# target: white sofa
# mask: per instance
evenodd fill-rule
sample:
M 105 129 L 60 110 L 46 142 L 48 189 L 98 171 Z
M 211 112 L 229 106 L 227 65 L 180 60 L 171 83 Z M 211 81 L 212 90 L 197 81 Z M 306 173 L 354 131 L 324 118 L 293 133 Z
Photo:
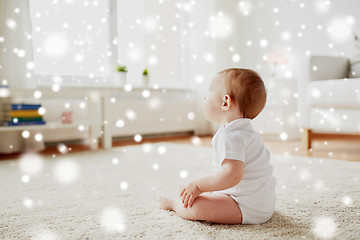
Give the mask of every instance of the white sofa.
M 360 134 L 360 78 L 348 78 L 350 66 L 350 62 L 348 58 L 341 57 L 319 56 L 310 56 L 301 63 L 298 81 L 298 106 L 300 115 L 299 122 L 302 132 L 302 142 L 303 148 L 307 149 L 311 148 L 312 133 L 350 134 Z

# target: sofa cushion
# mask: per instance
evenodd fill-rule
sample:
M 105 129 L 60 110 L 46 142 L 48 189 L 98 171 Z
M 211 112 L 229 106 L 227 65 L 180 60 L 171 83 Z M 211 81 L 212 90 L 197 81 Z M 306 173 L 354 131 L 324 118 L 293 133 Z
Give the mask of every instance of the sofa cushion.
M 353 48 L 350 60 L 350 66 L 349 77 L 352 78 L 360 78 L 360 39 L 355 35 Z
M 311 106 L 334 108 L 355 108 L 360 109 L 360 78 L 352 78 L 350 79 L 340 79 L 326 80 L 312 81 L 308 84 L 306 92 L 306 99 L 308 105 Z
M 339 109 L 333 108 L 335 109 L 312 107 L 310 113 L 310 124 L 308 127 L 314 131 L 312 132 L 329 133 L 333 133 L 354 134 L 360 134 L 360 118 L 359 109 Z

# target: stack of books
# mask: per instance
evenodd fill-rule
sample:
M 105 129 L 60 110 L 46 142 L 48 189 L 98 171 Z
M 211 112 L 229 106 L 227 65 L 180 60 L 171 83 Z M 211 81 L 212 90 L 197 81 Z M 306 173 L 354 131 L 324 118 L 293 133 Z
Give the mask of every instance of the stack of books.
M 11 113 L 11 105 L 12 107 L 11 101 L 11 97 L 0 97 L 0 126 L 6 126 L 9 124 L 7 123 L 11 121 L 10 111 Z
M 41 108 L 41 104 L 12 104 L 11 106 L 10 117 L 11 115 L 11 120 L 12 121 L 8 122 L 8 126 L 29 125 L 39 125 L 47 123 L 43 120 L 43 116 L 39 113 L 39 109 Z

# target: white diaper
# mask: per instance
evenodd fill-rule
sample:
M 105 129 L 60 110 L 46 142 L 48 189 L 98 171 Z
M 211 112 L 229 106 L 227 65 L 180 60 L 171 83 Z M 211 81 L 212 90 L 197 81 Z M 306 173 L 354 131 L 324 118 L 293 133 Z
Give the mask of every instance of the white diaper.
M 275 211 L 265 212 L 259 211 L 255 209 L 250 208 L 243 205 L 237 201 L 236 197 L 231 196 L 238 204 L 240 209 L 242 213 L 242 224 L 261 224 L 267 222 L 272 216 L 274 212 Z

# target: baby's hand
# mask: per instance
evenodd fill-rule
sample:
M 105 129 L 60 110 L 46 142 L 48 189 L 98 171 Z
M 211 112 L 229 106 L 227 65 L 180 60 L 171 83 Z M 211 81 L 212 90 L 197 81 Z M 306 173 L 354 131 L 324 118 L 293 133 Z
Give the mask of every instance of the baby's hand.
M 182 203 L 183 203 L 185 208 L 189 206 L 190 207 L 192 207 L 194 201 L 202 192 L 198 187 L 196 183 L 197 182 L 191 182 L 187 187 L 183 187 L 182 191 L 181 189 L 180 197 L 182 197 Z

